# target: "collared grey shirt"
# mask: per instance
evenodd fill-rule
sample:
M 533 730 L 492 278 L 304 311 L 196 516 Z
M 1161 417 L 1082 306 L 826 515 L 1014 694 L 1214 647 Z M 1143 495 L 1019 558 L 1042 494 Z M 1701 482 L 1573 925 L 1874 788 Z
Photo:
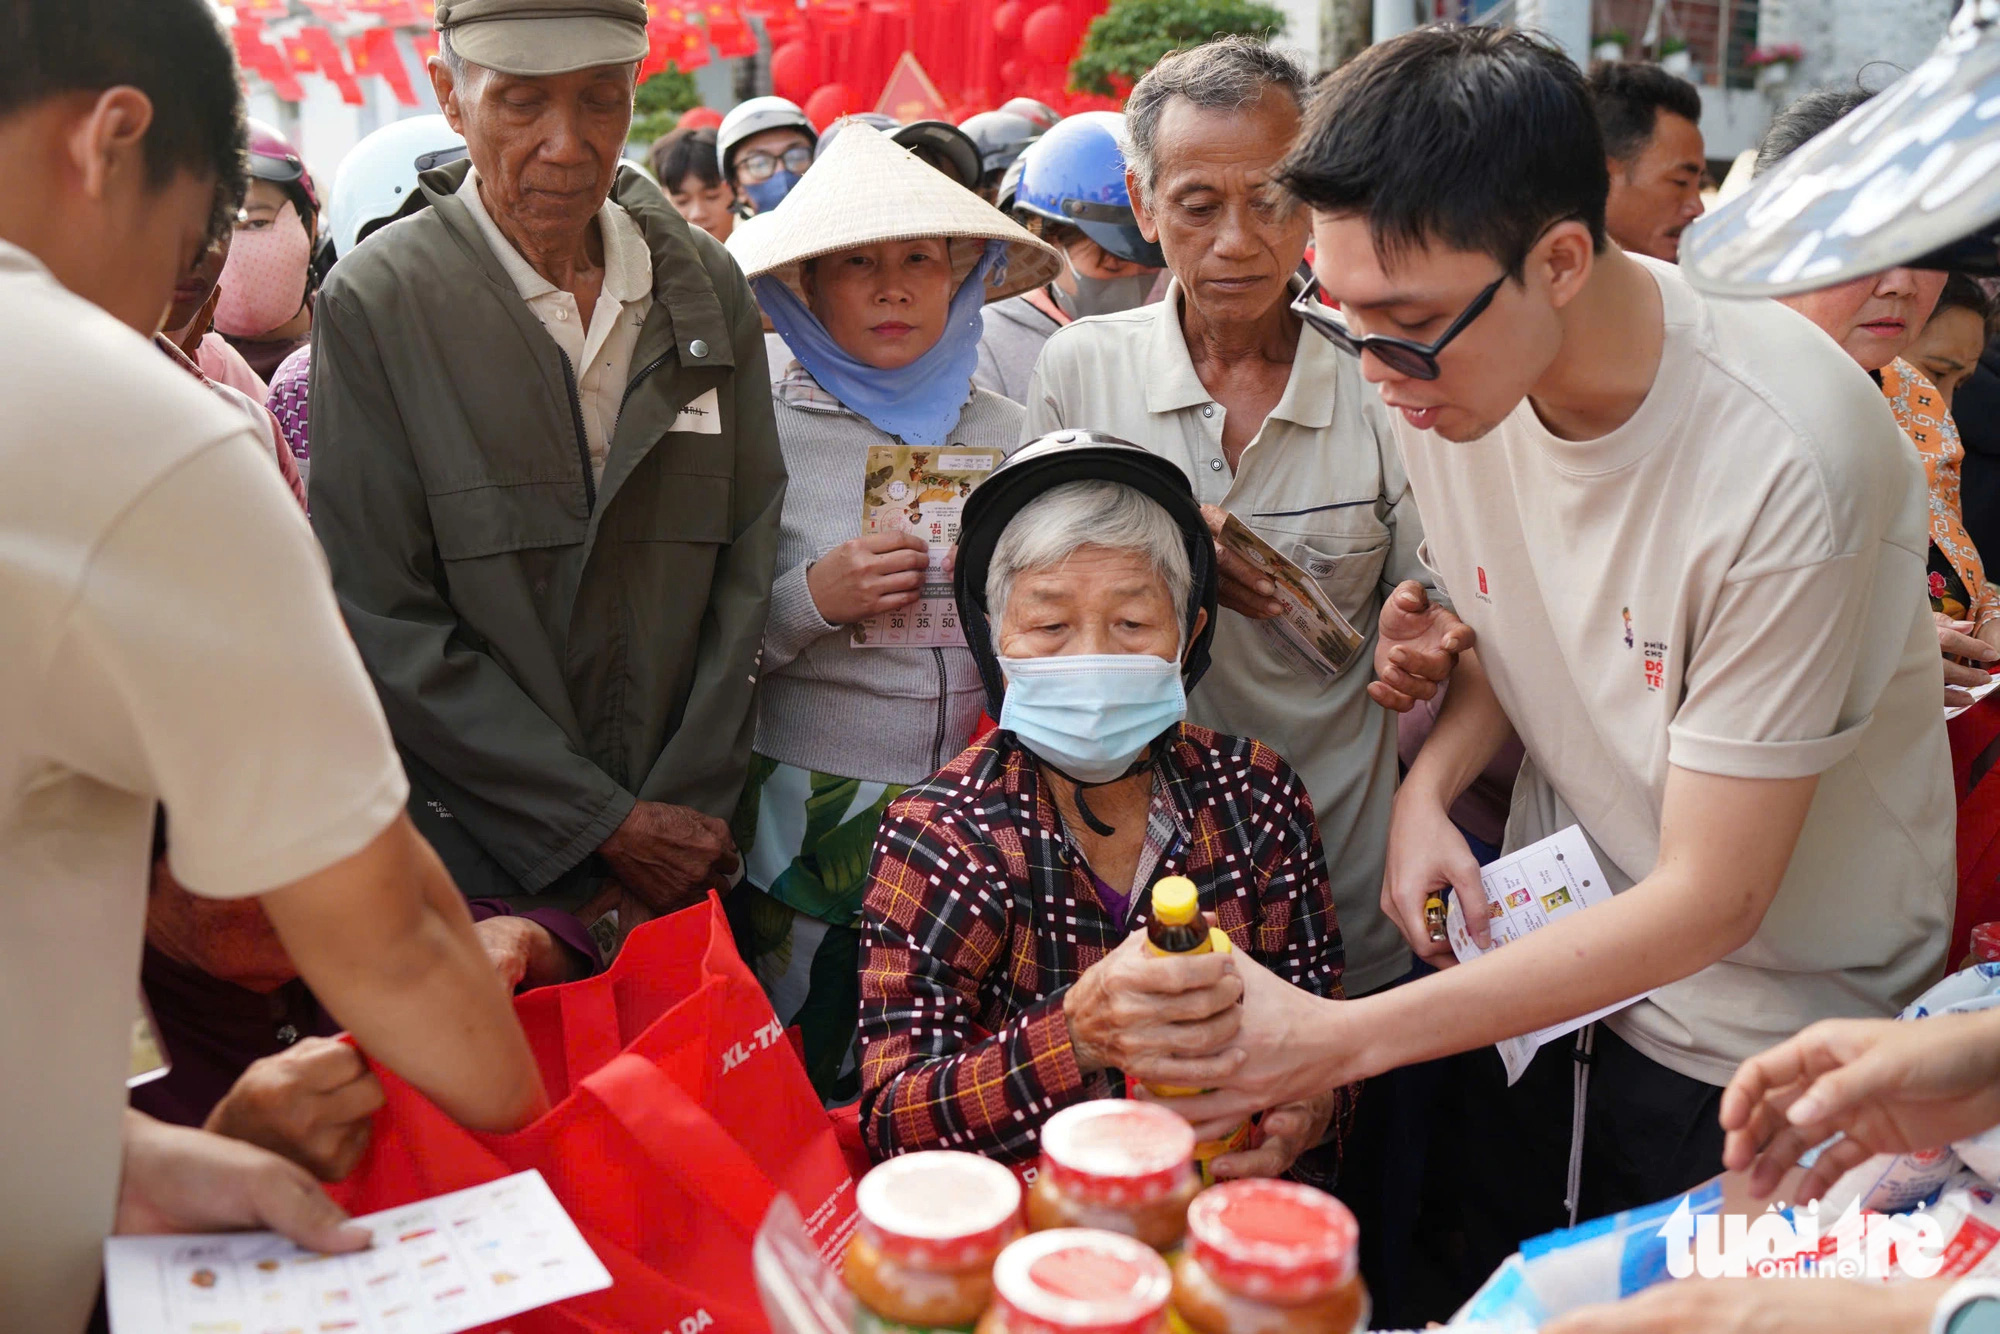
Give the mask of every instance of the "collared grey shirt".
M 1049 338 L 1027 394 L 1024 441 L 1066 427 L 1107 431 L 1172 460 L 1187 474 L 1198 500 L 1230 511 L 1315 578 L 1367 641 L 1360 658 L 1331 684 L 1299 673 L 1258 623 L 1223 609 L 1209 671 L 1190 698 L 1191 722 L 1262 741 L 1277 750 L 1305 780 L 1319 825 L 1346 955 L 1345 988 L 1349 995 L 1364 994 L 1398 980 L 1411 966 L 1407 943 L 1379 906 L 1391 802 L 1397 780 L 1396 717 L 1366 696 L 1382 597 L 1403 579 L 1435 584 L 1416 556 L 1424 535 L 1385 408 L 1352 359 L 1304 329 L 1283 395 L 1231 470 L 1222 447 L 1224 414 L 1195 372 L 1180 323 L 1182 292 L 1176 283 L 1161 303 L 1075 322 Z

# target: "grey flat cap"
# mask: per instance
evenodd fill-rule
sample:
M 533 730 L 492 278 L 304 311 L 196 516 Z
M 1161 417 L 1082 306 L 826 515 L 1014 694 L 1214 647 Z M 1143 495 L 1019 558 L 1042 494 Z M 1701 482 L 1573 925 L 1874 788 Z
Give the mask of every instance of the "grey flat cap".
M 454 51 L 472 64 L 517 76 L 543 76 L 643 60 L 649 50 L 646 0 L 438 0 L 435 12 L 435 29 L 449 34 Z

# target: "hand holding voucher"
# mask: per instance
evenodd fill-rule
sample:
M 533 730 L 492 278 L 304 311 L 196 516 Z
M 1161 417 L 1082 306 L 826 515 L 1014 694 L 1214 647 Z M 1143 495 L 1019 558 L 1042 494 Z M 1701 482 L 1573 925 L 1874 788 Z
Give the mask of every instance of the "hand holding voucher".
M 822 619 L 834 626 L 849 625 L 914 603 L 920 595 L 928 562 L 928 548 L 921 538 L 906 532 L 885 532 L 858 537 L 842 543 L 814 562 L 806 574 L 807 586 Z
M 1216 553 L 1220 604 L 1251 619 L 1268 619 L 1282 613 L 1284 606 L 1277 600 L 1275 583 L 1220 540 L 1229 516 L 1227 511 L 1218 506 L 1202 505 L 1201 512 L 1211 532 L 1217 540 Z

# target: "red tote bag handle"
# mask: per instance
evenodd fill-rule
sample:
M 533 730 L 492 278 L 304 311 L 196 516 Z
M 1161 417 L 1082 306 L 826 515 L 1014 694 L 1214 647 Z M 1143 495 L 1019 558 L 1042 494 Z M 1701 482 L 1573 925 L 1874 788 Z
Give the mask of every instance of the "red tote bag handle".
M 681 1184 L 703 1197 L 746 1237 L 754 1237 L 778 1190 L 754 1160 L 706 1109 L 644 1057 L 625 1052 L 580 1082 L 579 1089 L 595 1098 L 655 1161 Z

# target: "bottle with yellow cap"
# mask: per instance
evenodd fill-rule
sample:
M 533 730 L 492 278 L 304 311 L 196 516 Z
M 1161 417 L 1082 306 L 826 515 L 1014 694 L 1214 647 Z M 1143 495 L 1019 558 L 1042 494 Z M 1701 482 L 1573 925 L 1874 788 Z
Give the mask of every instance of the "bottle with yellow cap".
M 1185 876 L 1165 876 L 1152 886 L 1146 952 L 1156 955 L 1190 955 L 1231 952 L 1232 946 L 1226 934 L 1217 928 L 1207 927 L 1201 918 L 1197 887 Z M 1214 1184 L 1209 1165 L 1213 1158 L 1248 1147 L 1251 1125 L 1246 1121 L 1221 1139 L 1201 1142 L 1195 1147 L 1194 1156 L 1205 1184 Z M 1207 1091 L 1203 1089 L 1148 1085 L 1150 1092 L 1163 1097 L 1187 1096 Z

